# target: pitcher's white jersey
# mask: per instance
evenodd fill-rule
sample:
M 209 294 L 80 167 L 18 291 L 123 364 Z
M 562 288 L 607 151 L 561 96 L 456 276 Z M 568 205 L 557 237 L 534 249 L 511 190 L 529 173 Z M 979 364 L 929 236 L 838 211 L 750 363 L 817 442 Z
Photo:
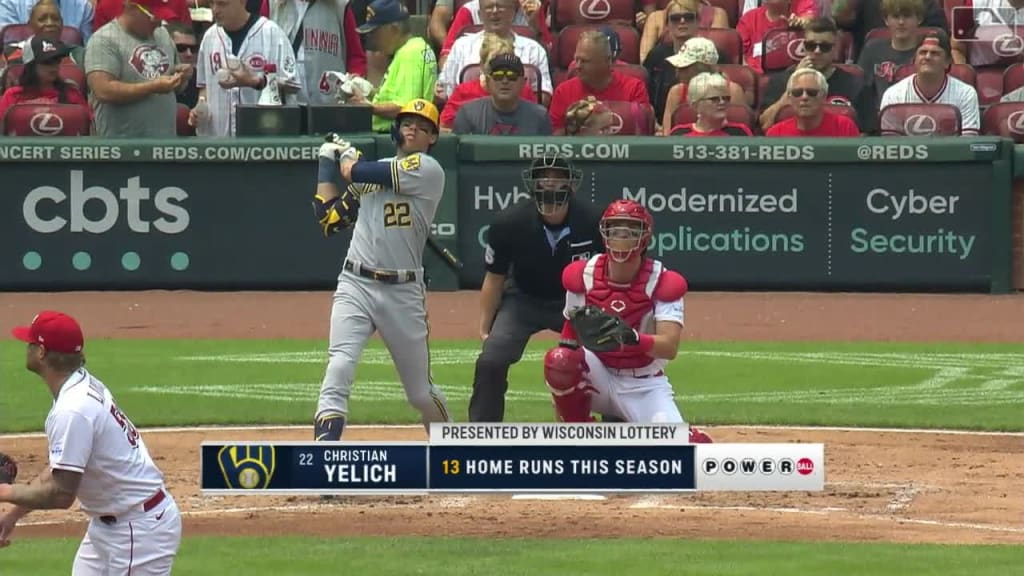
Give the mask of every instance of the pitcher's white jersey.
M 253 105 L 258 102 L 261 91 L 246 87 L 222 88 L 217 79 L 217 70 L 227 67 L 228 60 L 235 53 L 231 39 L 221 25 L 214 25 L 203 35 L 196 64 L 197 88 L 205 88 L 211 119 L 210 132 L 217 137 L 234 136 L 236 132 L 235 109 L 239 104 Z M 279 85 L 288 87 L 299 92 L 281 93 L 285 104 L 306 103 L 301 67 L 297 66 L 294 51 L 286 35 L 278 25 L 265 17 L 259 17 L 250 29 L 237 53 L 237 58 L 256 73 L 263 73 L 266 63 L 275 63 Z
M 65 470 L 82 474 L 78 495 L 83 511 L 92 516 L 122 513 L 154 496 L 164 485 L 163 475 L 151 458 L 144 442 L 136 428 L 117 406 L 110 392 L 103 383 L 83 368 L 73 373 L 62 386 L 47 418 L 45 427 L 49 445 L 49 460 L 51 468 Z

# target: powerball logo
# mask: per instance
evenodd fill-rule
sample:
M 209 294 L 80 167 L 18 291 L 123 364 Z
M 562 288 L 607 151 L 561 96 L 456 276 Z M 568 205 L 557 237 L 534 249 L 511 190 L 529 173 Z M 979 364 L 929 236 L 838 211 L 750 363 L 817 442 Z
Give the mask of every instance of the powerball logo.
M 725 458 L 720 461 L 714 458 L 705 458 L 702 462 L 702 469 L 704 473 L 710 475 L 720 473 L 731 475 L 738 472 L 748 475 L 758 474 L 769 475 L 776 474 L 789 475 L 795 472 L 801 475 L 808 475 L 814 472 L 814 461 L 809 458 L 800 458 L 795 462 L 789 458 L 774 459 L 770 458 L 743 458 L 739 460 L 732 458 Z
M 722 491 L 820 491 L 824 489 L 825 464 L 823 444 L 792 443 L 788 444 L 728 444 L 716 444 L 700 445 L 696 447 L 697 476 L 696 483 L 697 490 Z

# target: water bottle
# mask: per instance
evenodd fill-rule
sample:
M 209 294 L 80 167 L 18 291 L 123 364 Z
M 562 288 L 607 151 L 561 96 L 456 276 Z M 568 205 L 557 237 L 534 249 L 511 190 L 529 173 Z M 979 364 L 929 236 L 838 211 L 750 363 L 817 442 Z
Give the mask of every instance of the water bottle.
M 263 106 L 281 106 L 282 102 L 277 82 L 276 65 L 273 63 L 267 63 L 264 67 L 264 71 L 266 78 L 266 84 L 259 97 L 258 105 Z
M 211 134 L 210 125 L 210 111 L 205 96 L 200 96 L 194 109 L 196 118 L 195 125 L 196 135 L 200 137 L 208 136 Z

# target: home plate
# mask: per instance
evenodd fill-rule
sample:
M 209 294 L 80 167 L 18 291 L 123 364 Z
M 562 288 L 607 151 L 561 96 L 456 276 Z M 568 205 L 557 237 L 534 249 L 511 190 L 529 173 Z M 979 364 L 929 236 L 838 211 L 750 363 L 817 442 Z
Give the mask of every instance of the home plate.
M 512 497 L 513 500 L 606 500 L 605 496 L 594 494 L 514 494 Z

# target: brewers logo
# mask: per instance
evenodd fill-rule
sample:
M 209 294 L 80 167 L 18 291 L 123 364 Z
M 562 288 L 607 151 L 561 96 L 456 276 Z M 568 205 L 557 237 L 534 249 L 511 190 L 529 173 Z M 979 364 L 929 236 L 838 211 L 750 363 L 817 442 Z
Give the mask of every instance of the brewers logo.
M 419 154 L 414 154 L 403 158 L 400 162 L 400 166 L 402 170 L 406 172 L 410 172 L 418 170 L 420 166 L 420 158 Z
M 236 446 L 224 446 L 218 453 L 218 462 L 227 487 L 231 489 L 244 489 L 248 490 L 268 488 L 275 471 L 276 456 L 274 447 L 257 445 L 238 445 Z

